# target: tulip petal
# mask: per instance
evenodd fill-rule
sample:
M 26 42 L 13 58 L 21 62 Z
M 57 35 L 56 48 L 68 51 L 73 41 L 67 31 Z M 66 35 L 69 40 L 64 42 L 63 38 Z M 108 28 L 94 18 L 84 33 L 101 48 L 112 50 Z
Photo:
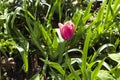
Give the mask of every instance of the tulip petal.
M 61 35 L 64 40 L 71 40 L 73 37 L 75 30 L 75 25 L 71 22 L 73 21 L 69 21 L 65 22 L 64 26 L 62 23 L 58 23 L 58 25 L 60 29 Z
M 73 29 L 72 31 L 69 27 L 66 27 L 62 28 L 62 35 L 63 39 L 67 40 L 71 40 L 73 36 Z
M 62 23 L 58 23 L 59 28 L 62 28 L 64 25 Z

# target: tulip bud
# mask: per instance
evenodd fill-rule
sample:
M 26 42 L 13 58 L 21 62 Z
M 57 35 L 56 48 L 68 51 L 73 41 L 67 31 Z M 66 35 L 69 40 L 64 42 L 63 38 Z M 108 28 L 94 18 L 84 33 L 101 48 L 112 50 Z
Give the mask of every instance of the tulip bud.
M 64 40 L 71 40 L 72 39 L 75 32 L 75 26 L 73 22 L 69 21 L 65 22 L 64 24 L 60 23 L 58 23 L 58 27 L 59 25 L 61 35 Z

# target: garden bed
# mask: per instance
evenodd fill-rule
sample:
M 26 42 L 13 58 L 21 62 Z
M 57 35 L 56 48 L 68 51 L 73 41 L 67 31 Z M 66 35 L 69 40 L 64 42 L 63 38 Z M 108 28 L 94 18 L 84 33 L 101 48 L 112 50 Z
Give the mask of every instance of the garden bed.
M 85 0 L 82 1 L 78 0 L 2 0 L 0 3 L 0 80 L 119 80 L 120 78 L 120 20 L 120 0 L 95 0 L 91 1 Z

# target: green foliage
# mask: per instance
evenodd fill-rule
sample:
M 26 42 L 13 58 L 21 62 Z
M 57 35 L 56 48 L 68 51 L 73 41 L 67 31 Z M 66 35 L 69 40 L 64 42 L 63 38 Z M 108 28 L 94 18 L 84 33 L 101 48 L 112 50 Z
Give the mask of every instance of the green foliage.
M 87 57 L 89 44 L 91 36 L 91 31 L 92 30 L 88 31 L 84 44 L 83 52 L 82 57 L 82 66 L 81 70 L 82 68 L 83 80 L 85 80 L 90 79 L 87 74 L 88 73 L 86 69 Z M 93 77 L 93 79 L 94 79 L 94 78 Z
M 65 72 L 62 68 L 58 63 L 46 61 L 42 59 L 40 59 L 51 67 L 55 69 L 60 72 L 64 77 L 65 73 Z
M 110 75 L 108 71 L 104 70 L 100 70 L 98 74 L 98 78 L 95 80 L 115 80 L 112 75 Z
M 115 53 L 113 54 L 109 54 L 109 57 L 117 62 L 118 62 L 119 65 L 120 63 L 120 55 L 119 57 L 120 53 Z
M 120 0 L 104 0 L 96 10 L 94 7 L 96 2 L 91 0 L 90 2 L 85 0 L 81 1 L 77 0 L 70 0 L 69 4 L 66 0 L 11 0 L 2 0 L 0 3 L 0 52 L 1 56 L 5 56 L 7 59 L 12 58 L 16 59 L 16 62 L 19 62 L 19 58 L 21 60 L 20 62 L 23 66 L 19 65 L 18 73 L 22 73 L 22 69 L 26 75 L 30 75 L 30 80 L 38 80 L 44 77 L 48 80 L 120 80 L 120 53 L 117 53 L 120 51 L 119 46 L 120 48 L 120 38 L 119 40 L 120 34 Z M 68 20 L 70 20 L 76 25 L 76 31 L 72 40 L 68 41 L 63 40 L 60 33 L 58 26 L 58 21 L 63 23 Z M 34 63 L 34 67 L 40 66 L 41 70 L 32 74 L 30 71 L 31 66 L 31 62 Z M 37 58 L 35 57 L 31 59 L 30 55 L 37 55 Z M 36 58 L 36 64 L 34 61 Z

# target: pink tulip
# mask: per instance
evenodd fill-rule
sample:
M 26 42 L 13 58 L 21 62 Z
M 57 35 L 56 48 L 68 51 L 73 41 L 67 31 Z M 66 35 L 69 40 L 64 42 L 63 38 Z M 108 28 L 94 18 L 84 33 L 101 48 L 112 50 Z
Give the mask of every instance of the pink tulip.
M 75 32 L 75 26 L 73 22 L 72 21 L 68 21 L 63 24 L 61 23 L 58 23 L 58 27 L 59 25 L 61 35 L 64 40 L 71 40 L 72 39 Z

